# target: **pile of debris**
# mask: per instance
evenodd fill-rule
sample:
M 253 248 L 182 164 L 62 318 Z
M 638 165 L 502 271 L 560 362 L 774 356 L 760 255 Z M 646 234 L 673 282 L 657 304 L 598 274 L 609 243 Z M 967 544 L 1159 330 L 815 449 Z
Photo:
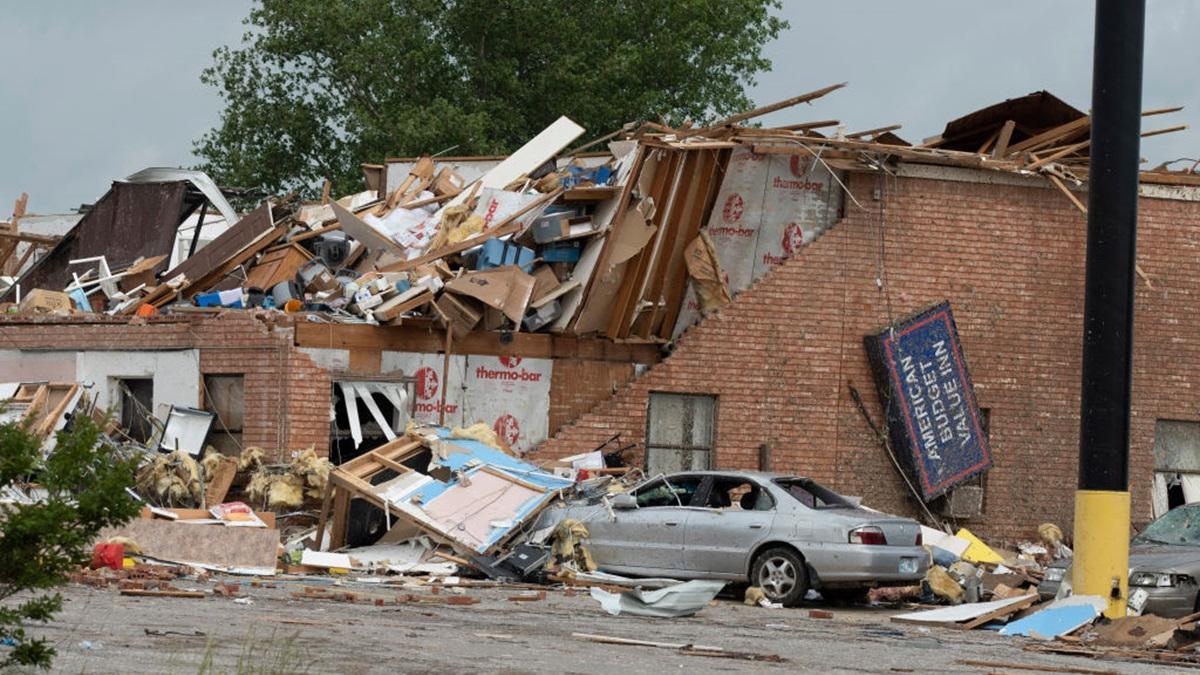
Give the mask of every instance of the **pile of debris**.
M 790 156 L 796 184 L 807 187 L 813 167 L 837 180 L 840 169 L 886 171 L 897 161 L 980 168 L 1046 177 L 1082 208 L 1066 185 L 1082 183 L 1091 117 L 1042 92 L 998 104 L 949 123 L 943 135 L 914 146 L 895 135 L 898 124 L 849 134 L 833 119 L 769 128 L 750 127 L 757 117 L 819 98 L 844 86 L 840 83 L 727 118 L 705 127 L 636 123 L 567 151 L 585 130 L 563 116 L 504 160 L 417 158 L 405 164 L 363 165 L 369 189 L 333 200 L 327 187 L 321 202 L 300 204 L 291 196 L 270 199 L 240 219 L 216 185 L 202 172 L 150 168 L 119 182 L 60 240 L 34 240 L 0 230 L 0 247 L 54 245 L 18 266 L 24 269 L 7 294 L 11 310 L 23 314 L 101 313 L 124 315 L 254 308 L 309 313 L 315 320 L 393 326 L 408 321 L 439 324 L 456 339 L 473 330 L 540 331 L 666 342 L 678 334 L 677 326 L 725 304 L 744 284 L 731 288 L 707 225 L 730 164 L 744 157 Z M 205 246 L 197 247 L 210 205 L 229 227 Z M 142 232 L 130 232 L 119 214 L 130 204 L 144 206 Z M 175 230 L 200 210 L 185 256 Z M 735 223 L 747 206 L 735 195 L 723 208 Z M 785 256 L 816 235 L 807 231 L 783 243 Z M 400 167 L 408 173 L 389 190 L 388 170 Z M 1179 108 L 1146 111 L 1151 116 Z

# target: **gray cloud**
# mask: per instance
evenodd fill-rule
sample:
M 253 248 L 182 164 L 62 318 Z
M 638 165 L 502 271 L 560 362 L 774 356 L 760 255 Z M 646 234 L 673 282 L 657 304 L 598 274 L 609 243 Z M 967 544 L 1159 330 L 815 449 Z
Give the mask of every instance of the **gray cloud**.
M 65 210 L 100 197 L 111 181 L 149 165 L 192 165 L 191 142 L 218 121 L 221 100 L 197 79 L 215 47 L 239 40 L 248 2 L 185 3 L 138 0 L 51 2 L 6 2 L 0 37 L 5 56 L 0 80 L 0 213 L 7 214 L 12 200 L 22 191 L 30 192 L 30 210 L 43 213 Z M 932 0 L 901 2 L 850 0 L 835 3 L 792 0 L 783 8 L 793 27 L 767 49 L 776 69 L 760 76 L 751 96 L 761 105 L 835 82 L 849 81 L 851 86 L 815 103 L 766 117 L 768 124 L 837 117 L 852 130 L 902 123 L 900 134 L 912 142 L 939 133 L 947 120 L 1003 99 L 1045 89 L 1084 110 L 1089 106 L 1093 4 L 1084 0 L 1011 0 L 1005 3 Z M 1200 93 L 1189 74 L 1196 61 L 1191 37 L 1200 32 L 1200 7 L 1191 0 L 1150 0 L 1148 9 L 1144 106 L 1186 105 L 1184 113 L 1146 120 L 1146 129 L 1188 123 L 1191 130 L 1145 140 L 1142 154 L 1151 161 L 1200 156 Z

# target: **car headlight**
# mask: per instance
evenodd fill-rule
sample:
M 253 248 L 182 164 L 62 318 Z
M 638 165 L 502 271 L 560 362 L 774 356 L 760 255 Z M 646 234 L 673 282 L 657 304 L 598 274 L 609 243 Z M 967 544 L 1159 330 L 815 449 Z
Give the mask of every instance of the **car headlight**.
M 1044 581 L 1055 582 L 1060 582 L 1064 579 L 1066 572 L 1066 568 L 1058 567 L 1047 568 L 1044 574 Z
M 1167 573 L 1147 572 L 1135 572 L 1130 575 L 1129 582 L 1129 586 L 1150 587 L 1170 587 L 1174 586 L 1174 580 L 1172 575 Z

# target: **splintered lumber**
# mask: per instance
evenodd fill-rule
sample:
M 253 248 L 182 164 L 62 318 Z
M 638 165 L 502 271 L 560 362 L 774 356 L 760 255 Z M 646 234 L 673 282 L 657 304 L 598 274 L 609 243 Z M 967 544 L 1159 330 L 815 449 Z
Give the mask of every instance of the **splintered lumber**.
M 877 136 L 886 132 L 894 131 L 902 128 L 901 124 L 895 124 L 878 128 L 865 130 L 844 135 L 848 139 L 860 139 L 869 136 Z
M 123 596 L 154 597 L 187 598 L 202 598 L 206 597 L 206 593 L 199 591 L 167 590 L 154 590 L 131 588 L 123 588 L 118 592 Z
M 1141 137 L 1145 138 L 1148 137 L 1165 134 L 1188 129 L 1188 125 L 1184 124 L 1185 125 L 1180 125 L 1147 131 L 1141 133 Z
M 780 110 L 817 99 L 846 86 L 848 83 L 843 82 L 826 87 L 781 101 L 733 115 L 715 123 L 706 129 L 699 129 L 680 135 L 681 138 L 701 133 L 706 130 L 729 126 Z
M 1003 157 L 1007 154 L 1012 135 L 1015 128 L 1015 121 L 1010 119 L 1006 121 L 1000 130 L 994 147 L 992 151 L 992 158 L 999 159 Z
M 1065 146 L 1049 155 L 1041 158 L 1031 164 L 1026 168 L 1030 170 L 1035 170 L 1046 164 L 1076 152 L 1090 145 L 1090 139 L 1088 139 L 1071 145 Z
M 1076 134 L 1090 129 L 1091 117 L 1085 116 L 1040 133 L 1009 147 L 1006 155 L 1010 156 L 1025 151 L 1035 151 L 1041 147 L 1067 140 Z
M 1000 661 L 990 661 L 971 659 L 960 659 L 955 662 L 962 665 L 984 668 L 1060 673 L 1071 673 L 1085 675 L 1115 675 L 1118 671 L 1076 667 L 1060 666 L 1041 664 L 1029 664 Z
M 647 647 L 676 650 L 680 653 L 685 655 L 727 658 L 742 660 L 775 662 L 780 663 L 788 660 L 776 654 L 764 654 L 726 650 L 720 647 L 682 643 L 675 643 L 654 641 L 584 633 L 572 633 L 572 637 L 597 643 Z
M 1080 210 L 1083 214 L 1087 215 L 1087 208 L 1066 186 L 1057 176 L 1050 174 L 1044 174 L 1052 184 L 1065 194 L 1075 207 Z

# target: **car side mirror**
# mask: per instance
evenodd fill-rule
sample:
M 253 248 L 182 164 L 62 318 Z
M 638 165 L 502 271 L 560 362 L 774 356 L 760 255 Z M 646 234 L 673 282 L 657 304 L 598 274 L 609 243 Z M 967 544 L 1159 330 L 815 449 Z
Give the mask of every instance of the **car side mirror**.
M 609 496 L 609 503 L 613 509 L 627 510 L 638 508 L 637 501 L 633 495 L 628 493 L 620 493 Z

